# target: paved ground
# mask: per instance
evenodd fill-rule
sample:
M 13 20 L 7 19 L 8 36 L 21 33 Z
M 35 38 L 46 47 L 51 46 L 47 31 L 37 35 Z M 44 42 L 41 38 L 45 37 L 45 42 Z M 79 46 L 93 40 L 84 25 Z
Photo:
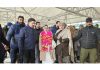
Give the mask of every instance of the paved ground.
M 8 52 L 7 54 L 7 58 L 5 58 L 4 63 L 10 63 L 10 56 Z M 98 58 L 98 63 L 100 63 L 100 54 Z M 79 63 L 79 61 L 76 62 Z
M 8 52 L 7 54 L 7 58 L 5 58 L 4 63 L 10 63 L 10 56 Z

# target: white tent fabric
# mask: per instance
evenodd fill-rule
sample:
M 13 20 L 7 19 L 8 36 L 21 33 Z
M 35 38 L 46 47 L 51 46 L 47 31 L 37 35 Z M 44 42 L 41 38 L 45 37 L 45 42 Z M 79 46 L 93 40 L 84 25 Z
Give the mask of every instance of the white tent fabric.
M 3 24 L 9 22 L 14 22 L 16 21 L 18 16 L 21 15 L 25 17 L 25 21 L 27 24 L 27 19 L 31 17 L 35 18 L 36 20 L 41 22 L 43 24 L 47 24 L 51 25 L 55 23 L 55 22 L 59 20 L 60 21 L 67 23 L 67 24 L 70 23 L 82 22 L 85 21 L 86 17 L 91 17 L 95 20 L 99 20 L 100 16 L 100 8 L 98 7 L 0 7 L 0 23 Z

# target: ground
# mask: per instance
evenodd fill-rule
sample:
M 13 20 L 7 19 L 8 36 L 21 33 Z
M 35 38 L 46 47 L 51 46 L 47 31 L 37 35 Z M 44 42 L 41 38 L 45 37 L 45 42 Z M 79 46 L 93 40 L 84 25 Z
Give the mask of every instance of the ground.
M 7 54 L 7 58 L 5 58 L 4 63 L 10 63 L 10 56 L 8 52 Z

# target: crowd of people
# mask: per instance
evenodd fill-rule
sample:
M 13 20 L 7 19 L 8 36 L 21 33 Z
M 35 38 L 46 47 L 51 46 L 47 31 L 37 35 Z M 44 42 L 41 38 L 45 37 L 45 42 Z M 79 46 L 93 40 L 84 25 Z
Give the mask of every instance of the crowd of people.
M 0 63 L 4 63 L 4 59 L 5 60 L 7 56 L 7 52 L 9 52 L 11 61 L 11 63 L 97 63 L 98 53 L 98 49 L 100 38 L 100 29 L 96 27 L 93 26 L 93 23 L 92 18 L 88 17 L 87 19 L 86 17 L 86 24 L 85 28 L 82 24 L 79 28 L 80 29 L 76 29 L 75 26 L 67 26 L 67 24 L 60 21 L 57 21 L 55 25 L 51 27 L 47 26 L 49 25 L 44 25 L 42 28 L 41 25 L 42 23 L 37 21 L 33 18 L 29 18 L 28 21 L 27 25 L 25 25 L 24 21 L 24 17 L 19 15 L 18 20 L 15 24 L 13 24 L 9 22 L 7 24 L 3 29 L 0 24 Z

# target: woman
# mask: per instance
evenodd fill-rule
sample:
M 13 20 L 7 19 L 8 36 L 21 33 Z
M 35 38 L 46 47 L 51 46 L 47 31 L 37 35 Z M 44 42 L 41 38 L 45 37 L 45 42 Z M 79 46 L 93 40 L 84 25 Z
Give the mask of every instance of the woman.
M 56 56 L 58 60 L 59 63 L 70 63 L 70 56 L 72 56 L 72 50 L 73 52 L 72 48 L 73 50 L 73 45 L 72 40 L 71 33 L 69 28 L 67 28 L 65 23 L 61 23 L 59 27 L 59 31 L 58 29 L 55 35 L 55 39 L 57 42 L 56 52 Z
M 40 57 L 40 61 L 41 59 L 42 63 L 53 63 L 55 60 L 55 56 L 54 53 L 55 55 L 54 50 L 55 46 L 56 46 L 53 40 L 53 35 L 51 31 L 49 29 L 47 25 L 46 25 L 43 27 L 43 30 L 40 34 L 39 43 Z

